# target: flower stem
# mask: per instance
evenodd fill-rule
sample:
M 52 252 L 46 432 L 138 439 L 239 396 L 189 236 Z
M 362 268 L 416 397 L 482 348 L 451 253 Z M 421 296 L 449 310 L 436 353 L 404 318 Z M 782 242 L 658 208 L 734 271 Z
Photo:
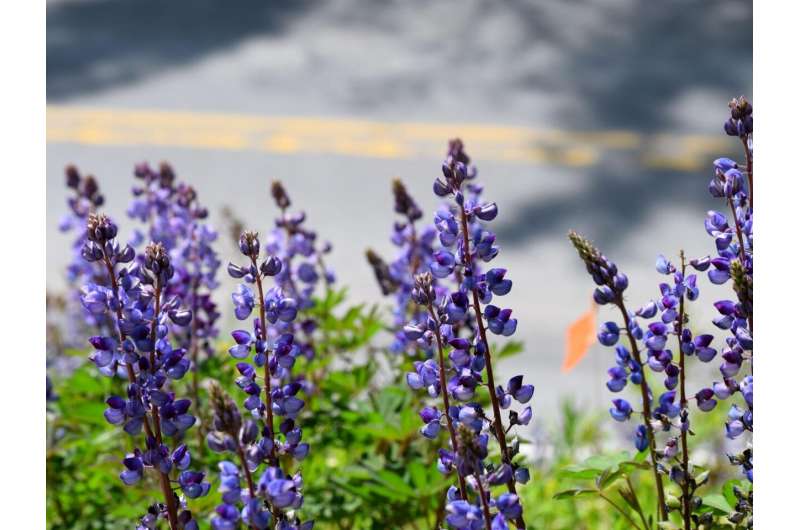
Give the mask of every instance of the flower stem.
M 273 416 L 271 390 L 271 381 L 269 351 L 268 346 L 265 352 L 266 358 L 265 360 L 264 371 L 267 423 L 268 430 L 271 443 L 271 448 L 269 457 L 271 466 L 278 466 L 277 459 L 275 452 L 274 423 Z M 263 288 L 259 269 L 255 257 L 251 256 L 251 260 L 255 271 L 255 278 L 258 294 L 259 312 L 261 339 L 266 343 L 267 339 L 266 330 L 267 332 L 266 321 Z
M 243 449 L 240 442 L 238 438 L 235 438 L 237 454 L 239 458 L 241 466 L 244 471 L 245 476 L 248 487 L 250 498 L 256 498 L 256 491 Z M 255 530 L 255 526 L 249 524 L 249 527 Z
M 280 467 L 275 448 L 274 425 L 272 406 L 271 387 L 271 380 L 269 356 L 269 348 L 266 348 L 265 353 L 264 375 L 266 400 L 266 419 L 267 429 L 271 443 L 271 447 L 269 457 L 269 465 L 275 467 Z M 262 281 L 255 257 L 251 255 L 251 262 L 256 272 L 255 277 L 258 293 L 260 326 L 261 330 L 261 338 L 266 344 L 267 338 L 266 330 L 267 329 Z M 281 515 L 281 511 L 270 504 L 270 510 L 273 516 L 273 525 L 277 525 L 278 519 Z
M 172 491 L 170 484 L 169 476 L 159 470 L 159 481 L 166 504 L 168 520 L 171 530 L 179 530 L 179 525 L 177 515 L 177 507 L 175 495 Z M 114 298 L 118 297 L 118 291 L 119 287 L 114 269 L 110 259 L 103 248 L 103 261 L 107 269 Z M 143 422 L 146 435 L 150 438 L 156 438 L 161 443 L 160 423 L 157 414 L 153 418 L 158 430 L 158 437 L 154 436 L 153 429 L 146 414 Z M 122 317 L 121 304 L 116 302 L 117 326 L 117 332 L 120 346 L 125 342 L 125 335 L 121 328 Z M 133 368 L 130 364 L 126 363 L 128 380 L 132 384 L 136 384 L 136 377 Z M 137 393 L 137 399 L 144 405 L 141 393 Z M 155 348 L 155 341 L 153 341 L 153 356 Z M 154 318 L 156 318 L 158 312 L 157 308 Z M 158 298 L 156 298 L 156 303 L 158 308 Z
M 680 433 L 682 457 L 681 465 L 683 469 L 683 479 L 681 483 L 682 497 L 682 509 L 684 530 L 691 530 L 691 501 L 689 491 L 689 463 L 688 436 L 687 429 L 683 429 L 683 422 L 681 423 Z M 681 344 L 683 327 L 685 319 L 685 296 L 681 294 L 679 305 L 679 316 L 675 331 L 678 339 L 679 359 L 679 376 L 680 404 L 681 414 L 684 414 L 688 407 L 685 386 L 685 355 Z M 685 276 L 686 265 L 684 251 L 680 250 L 681 270 L 681 275 Z
M 479 332 L 479 336 L 486 349 L 485 355 L 487 374 L 487 384 L 493 410 L 493 430 L 501 449 L 502 460 L 510 466 L 512 465 L 505 435 L 506 431 L 503 425 L 499 402 L 496 392 L 490 348 L 486 335 L 486 331 L 481 310 L 477 288 L 473 287 L 471 291 L 472 297 L 472 305 L 474 310 Z M 474 273 L 469 241 L 470 237 L 466 213 L 463 204 L 459 204 L 460 212 L 461 229 L 463 237 L 463 250 L 465 265 L 465 276 L 470 276 Z M 516 494 L 515 480 L 513 474 L 507 485 L 509 492 Z M 521 514 L 515 521 L 516 526 L 520 529 L 526 528 L 524 519 Z
M 449 411 L 450 407 L 449 398 L 446 383 L 443 344 L 439 328 L 439 321 L 433 309 L 432 305 L 428 304 L 428 311 L 435 323 L 435 334 L 438 350 L 439 375 L 439 379 L 443 400 L 444 412 L 452 446 L 454 453 L 458 453 L 458 443 L 456 434 Z M 464 477 L 456 469 L 459 485 L 462 500 L 467 500 L 467 490 Z
M 728 198 L 728 203 L 730 207 L 738 240 L 739 244 L 739 256 L 742 263 L 744 265 L 745 253 L 745 249 L 743 237 L 742 233 L 741 228 L 737 214 L 736 209 L 731 198 Z
M 491 530 L 491 517 L 489 509 L 489 502 L 485 491 L 477 473 L 474 476 L 477 486 L 481 502 L 484 518 L 485 526 L 486 530 Z
M 640 386 L 645 419 L 644 423 L 649 442 L 649 449 L 657 491 L 659 520 L 666 520 L 667 516 L 663 483 L 662 478 L 658 471 L 656 452 L 656 445 L 654 433 L 650 420 L 651 416 L 649 389 L 645 374 L 645 366 L 642 362 L 641 354 L 638 347 L 636 340 L 631 331 L 630 318 L 626 309 L 621 295 L 616 299 L 616 304 L 622 313 L 625 329 L 631 345 L 631 349 L 635 359 L 641 369 L 642 380 Z
M 741 139 L 745 153 L 747 170 L 749 189 L 749 202 L 751 210 L 753 209 L 753 163 L 752 158 L 748 144 L 747 137 Z

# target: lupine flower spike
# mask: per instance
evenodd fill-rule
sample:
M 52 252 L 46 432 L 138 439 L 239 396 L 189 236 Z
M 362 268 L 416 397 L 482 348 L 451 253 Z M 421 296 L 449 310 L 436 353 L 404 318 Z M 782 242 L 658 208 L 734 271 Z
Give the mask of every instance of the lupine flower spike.
M 274 181 L 271 186 L 271 194 L 281 214 L 275 219 L 275 226 L 269 233 L 266 240 L 265 249 L 270 256 L 280 261 L 281 267 L 275 274 L 275 281 L 285 295 L 293 300 L 302 318 L 290 321 L 280 321 L 274 326 L 276 333 L 289 333 L 293 335 L 295 343 L 300 349 L 307 360 L 313 359 L 317 354 L 314 335 L 318 325 L 316 321 L 304 314 L 315 305 L 314 297 L 319 285 L 323 284 L 325 289 L 330 289 L 336 279 L 333 269 L 325 265 L 324 257 L 333 250 L 330 242 L 320 242 L 316 232 L 307 227 L 306 214 L 302 211 L 290 213 L 289 209 L 292 203 L 285 188 L 279 181 Z
M 115 326 L 115 335 L 91 337 L 89 341 L 96 351 L 89 357 L 103 374 L 111 376 L 119 374 L 128 379 L 127 397 L 112 396 L 107 399 L 106 421 L 122 426 L 123 430 L 136 439 L 144 428 L 144 445 L 136 445 L 122 462 L 124 467 L 119 477 L 127 485 L 137 484 L 146 470 L 152 470 L 157 476 L 165 502 L 152 505 L 140 521 L 139 528 L 156 528 L 159 519 L 166 519 L 172 530 L 190 530 L 199 528 L 186 506 L 186 500 L 206 495 L 210 487 L 202 473 L 189 470 L 190 454 L 184 443 L 172 448 L 167 444 L 167 437 L 179 440 L 195 422 L 195 417 L 189 414 L 190 399 L 178 399 L 170 389 L 170 381 L 181 379 L 190 367 L 185 348 L 173 348 L 170 339 L 170 324 L 186 324 L 192 317 L 191 312 L 180 308 L 177 299 L 164 297 L 164 288 L 175 273 L 165 248 L 159 242 L 147 245 L 142 260 L 137 260 L 132 246 L 122 247 L 117 240 L 117 227 L 107 216 L 90 214 L 87 223 L 87 240 L 82 250 L 86 261 L 99 263 L 107 271 L 108 287 L 91 283 L 82 288 L 82 303 L 88 312 L 109 319 Z M 179 498 L 172 490 L 172 473 L 177 475 L 177 483 L 184 496 Z
M 507 529 L 507 520 L 513 521 L 517 528 L 526 528 L 515 483 L 528 481 L 529 471 L 512 460 L 519 450 L 517 440 L 509 444 L 506 435 L 513 425 L 528 425 L 533 415 L 529 406 L 521 411 L 509 410 L 507 423 L 503 421 L 501 410 L 508 409 L 514 400 L 524 405 L 532 398 L 533 387 L 522 383 L 522 375 L 511 378 L 505 388 L 495 383 L 487 331 L 496 335 L 511 336 L 518 327 L 510 309 L 492 305 L 493 297 L 506 295 L 513 287 L 505 269 L 497 268 L 481 273 L 477 262 L 489 262 L 499 254 L 494 235 L 483 226 L 481 221 L 490 221 L 497 216 L 497 205 L 480 201 L 482 188 L 473 182 L 477 174 L 459 140 L 452 140 L 442 169 L 445 180 L 436 179 L 433 188 L 436 195 L 453 199 L 436 213 L 435 224 L 441 248 L 433 252 L 426 272 L 416 275 L 411 297 L 426 313 L 414 315 L 404 330 L 407 339 L 415 342 L 424 350 L 435 346 L 438 358 L 415 362 L 415 370 L 406 376 L 411 389 L 426 389 L 431 397 L 442 396 L 442 410 L 427 406 L 420 414 L 425 424 L 421 433 L 428 438 L 436 438 L 443 416 L 450 436 L 450 450 L 440 449 L 439 469 L 446 473 L 457 472 L 459 488 L 452 487 L 448 497 L 447 522 L 456 528 Z M 478 388 L 486 384 L 492 406 L 491 419 L 473 399 Z M 500 452 L 500 463 L 485 463 L 490 437 L 497 441 Z M 449 294 L 446 289 L 434 289 L 434 278 L 440 280 L 451 279 L 457 289 Z M 508 492 L 492 500 L 489 486 L 503 484 L 507 487 Z M 445 348 L 449 346 L 448 362 L 445 362 Z
M 284 268 L 283 262 L 277 257 L 268 253 L 262 257 L 258 233 L 246 230 L 239 239 L 239 249 L 247 261 L 243 266 L 229 264 L 228 271 L 231 277 L 244 280 L 232 295 L 237 320 L 247 320 L 256 309 L 252 330 L 237 330 L 231 333 L 236 344 L 229 350 L 230 355 L 239 361 L 236 366 L 240 376 L 235 383 L 248 395 L 243 404 L 251 416 L 236 433 L 236 419 L 229 421 L 223 418 L 237 418 L 238 410 L 231 401 L 215 390 L 215 431 L 209 433 L 207 439 L 211 450 L 233 452 L 239 460 L 239 466 L 228 461 L 221 464 L 223 504 L 218 507 L 213 527 L 220 530 L 233 527 L 239 519 L 251 527 L 261 529 L 269 528 L 311 530 L 314 521 L 301 522 L 296 512 L 303 504 L 301 473 L 290 475 L 286 472 L 281 456 L 300 461 L 309 453 L 309 445 L 302 441 L 302 431 L 296 419 L 306 403 L 297 396 L 301 390 L 308 392 L 303 379 L 293 379 L 291 371 L 297 358 L 305 353 L 295 341 L 291 325 L 298 315 L 298 303 L 286 295 L 281 285 L 265 290 L 264 279 L 278 276 Z M 248 481 L 248 493 L 237 496 L 241 472 Z M 263 463 L 266 467 L 257 481 L 251 476 Z M 276 417 L 281 419 L 276 433 Z M 254 420 L 261 421 L 260 431 Z M 258 375 L 258 369 L 263 369 L 263 377 Z M 253 283 L 256 287 L 256 293 L 250 287 Z
M 104 269 L 85 259 L 82 253 L 86 240 L 86 226 L 89 215 L 97 212 L 105 203 L 105 198 L 100 192 L 98 182 L 93 175 L 82 175 L 76 166 L 69 165 L 65 170 L 66 187 L 72 192 L 67 201 L 70 212 L 60 220 L 59 231 L 75 233 L 75 238 L 73 242 L 71 259 L 66 270 L 66 281 L 72 285 L 84 285 L 88 283 L 102 284 L 107 280 Z M 67 344 L 76 346 L 84 342 L 87 331 L 100 334 L 108 333 L 111 325 L 104 316 L 97 316 L 80 310 L 80 294 L 75 291 L 74 296 L 67 301 L 67 331 L 65 340 Z
M 422 226 L 418 225 L 423 215 L 416 202 L 399 179 L 395 179 L 392 184 L 392 190 L 394 197 L 394 210 L 402 219 L 394 223 L 391 241 L 398 249 L 396 258 L 388 264 L 372 249 L 367 250 L 366 256 L 384 296 L 394 293 L 393 322 L 394 340 L 389 350 L 397 354 L 415 355 L 420 350 L 425 358 L 434 357 L 435 351 L 432 344 L 424 348 L 415 340 L 409 339 L 403 329 L 410 320 L 416 321 L 427 318 L 427 308 L 418 306 L 412 299 L 412 292 L 415 287 L 415 276 L 420 272 L 429 270 L 433 259 L 433 245 L 436 240 L 437 232 L 433 224 Z M 442 294 L 446 292 L 436 277 L 431 279 L 433 289 Z
M 744 166 L 731 159 L 721 158 L 714 161 L 714 175 L 709 185 L 710 195 L 724 200 L 730 210 L 730 219 L 720 212 L 709 211 L 705 223 L 707 233 L 715 239 L 716 257 L 704 259 L 700 264 L 708 273 L 709 280 L 716 284 L 732 283 L 732 290 L 736 300 L 722 299 L 713 304 L 720 315 L 712 321 L 716 327 L 729 332 L 721 358 L 720 372 L 723 380 L 714 382 L 710 390 L 718 400 L 727 400 L 737 393 L 741 393 L 742 401 L 731 405 L 725 427 L 727 437 L 733 439 L 753 430 L 753 260 L 753 107 L 744 96 L 732 99 L 729 104 L 730 116 L 724 125 L 724 132 L 741 140 L 745 158 Z M 740 466 L 745 477 L 752 482 L 753 478 L 752 449 L 749 445 L 738 455 L 728 455 L 732 464 Z M 752 493 L 748 504 L 748 496 L 741 495 L 742 510 L 737 512 L 742 519 L 752 517 Z M 742 366 L 749 362 L 749 373 L 738 379 Z
M 645 420 L 635 431 L 635 444 L 640 451 L 649 447 L 660 500 L 664 500 L 659 468 L 666 471 L 670 461 L 676 461 L 669 469 L 669 476 L 681 489 L 680 506 L 684 530 L 690 530 L 694 520 L 693 510 L 698 498 L 693 494 L 705 481 L 694 476 L 689 454 L 690 400 L 701 411 L 711 411 L 718 402 L 740 392 L 744 399 L 744 409 L 733 403 L 725 426 L 728 438 L 736 438 L 746 431 L 753 431 L 753 372 L 737 382 L 736 377 L 744 363 L 749 361 L 752 369 L 753 325 L 752 289 L 753 257 L 752 107 L 744 97 L 732 100 L 729 105 L 731 116 L 724 126 L 726 133 L 740 138 L 745 149 L 746 180 L 738 163 L 725 157 L 714 161 L 714 175 L 708 187 L 712 196 L 724 199 L 731 212 L 730 222 L 722 212 L 709 211 L 705 223 L 706 231 L 714 238 L 717 255 L 687 260 L 681 251 L 679 268 L 662 255 L 656 261 L 657 272 L 672 277 L 672 282 L 659 284 L 660 297 L 632 313 L 626 310 L 623 298 L 628 279 L 586 240 L 573 232 L 569 236 L 598 287 L 593 294 L 597 304 L 615 304 L 623 315 L 623 326 L 608 321 L 599 328 L 598 341 L 607 346 L 615 346 L 623 328 L 630 339 L 631 351 L 622 346 L 617 346 L 616 365 L 609 370 L 608 388 L 613 392 L 620 392 L 629 381 L 640 386 Z M 737 301 L 721 300 L 713 303 L 720 315 L 712 321 L 716 327 L 731 332 L 721 353 L 722 362 L 720 369 L 723 380 L 690 395 L 686 387 L 687 358 L 694 355 L 702 362 L 708 363 L 718 355 L 712 345 L 713 337 L 707 334 L 693 335 L 686 305 L 700 297 L 696 274 L 687 274 L 687 265 L 699 272 L 707 272 L 712 284 L 726 284 L 731 278 Z M 752 495 L 738 492 L 739 504 L 729 519 L 736 524 L 752 517 Z M 652 386 L 648 385 L 645 368 L 654 373 L 664 373 L 666 391 L 659 396 L 655 407 L 651 404 Z M 752 482 L 752 448 L 748 446 L 741 454 L 729 456 L 731 463 L 741 466 L 745 476 Z M 617 421 L 626 421 L 634 411 L 625 399 L 614 399 L 610 413 Z M 656 447 L 655 431 L 670 432 L 677 418 L 679 435 L 666 440 L 662 450 Z M 678 357 L 677 365 L 668 344 L 670 334 L 676 337 Z M 637 319 L 645 320 L 659 317 L 643 329 Z M 666 505 L 660 511 L 660 518 L 666 518 Z
M 598 341 L 607 346 L 613 346 L 617 342 L 623 329 L 628 338 L 631 350 L 621 345 L 617 346 L 617 366 L 609 370 L 611 381 L 607 384 L 610 391 L 617 392 L 624 387 L 628 378 L 640 388 L 643 413 L 643 425 L 638 426 L 635 435 L 636 445 L 639 450 L 649 449 L 651 463 L 656 486 L 659 520 L 666 520 L 667 514 L 662 476 L 659 472 L 658 457 L 652 421 L 653 413 L 651 406 L 651 389 L 644 368 L 644 360 L 638 343 L 643 337 L 643 332 L 636 320 L 637 315 L 626 308 L 623 295 L 628 286 L 627 276 L 617 269 L 616 265 L 603 255 L 591 242 L 574 232 L 569 232 L 569 238 L 597 286 L 593 296 L 598 305 L 612 304 L 619 309 L 623 321 L 621 327 L 612 321 L 602 325 L 598 334 Z M 631 417 L 632 407 L 625 399 L 614 399 L 610 413 L 615 420 L 624 421 Z M 649 339 L 647 347 L 652 350 L 656 347 L 661 350 L 666 342 L 665 330 L 657 326 Z M 644 310 L 651 318 L 656 313 L 656 307 L 648 307 Z
M 134 168 L 134 177 L 143 184 L 132 187 L 134 197 L 128 208 L 128 216 L 146 225 L 145 230 L 135 229 L 131 243 L 135 246 L 146 240 L 160 241 L 168 253 L 175 273 L 165 287 L 165 294 L 169 297 L 174 297 L 192 311 L 193 318 L 188 322 L 174 325 L 173 332 L 180 345 L 188 351 L 191 362 L 191 395 L 198 417 L 202 420 L 204 416 L 199 390 L 198 369 L 201 351 L 210 357 L 214 353 L 213 342 L 219 334 L 215 324 L 220 315 L 211 295 L 219 284 L 215 276 L 221 264 L 212 245 L 217 240 L 217 233 L 207 221 L 208 211 L 200 203 L 193 187 L 179 180 L 172 167 L 162 162 L 156 170 L 146 163 L 139 163 Z M 197 432 L 200 448 L 204 449 L 204 426 L 201 420 Z

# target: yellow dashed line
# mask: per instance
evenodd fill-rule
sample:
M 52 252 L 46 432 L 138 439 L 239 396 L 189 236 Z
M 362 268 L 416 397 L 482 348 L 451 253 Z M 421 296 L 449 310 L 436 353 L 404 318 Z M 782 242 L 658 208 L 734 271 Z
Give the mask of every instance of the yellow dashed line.
M 617 152 L 633 153 L 645 166 L 684 171 L 694 171 L 706 164 L 711 156 L 724 151 L 728 145 L 722 137 L 698 135 L 643 135 L 634 131 L 617 130 L 601 131 L 571 131 L 470 123 L 381 122 L 341 118 L 261 116 L 175 111 L 92 108 L 52 105 L 47 107 L 47 141 L 53 143 L 71 143 L 101 146 L 143 145 L 211 150 L 256 151 L 280 154 L 330 154 L 367 158 L 403 159 L 441 156 L 444 142 L 451 137 L 460 136 L 469 142 L 470 150 L 483 160 L 504 161 L 515 163 L 581 167 L 596 165 L 603 156 Z

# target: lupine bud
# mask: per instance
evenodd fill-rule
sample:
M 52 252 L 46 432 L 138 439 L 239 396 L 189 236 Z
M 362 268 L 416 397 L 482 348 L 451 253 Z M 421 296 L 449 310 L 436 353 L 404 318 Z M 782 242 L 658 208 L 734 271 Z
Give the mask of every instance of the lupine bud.
M 421 218 L 422 216 L 422 212 L 419 208 L 414 200 L 408 193 L 403 183 L 398 179 L 394 179 L 392 185 L 392 189 L 395 202 L 394 211 L 399 214 L 406 216 L 412 222 Z
M 276 180 L 272 182 L 271 187 L 271 193 L 274 200 L 277 206 L 282 210 L 286 209 L 292 204 L 281 182 Z
M 239 242 L 239 248 L 243 255 L 250 257 L 257 258 L 260 250 L 260 245 L 257 233 L 252 231 L 244 231 L 240 237 Z

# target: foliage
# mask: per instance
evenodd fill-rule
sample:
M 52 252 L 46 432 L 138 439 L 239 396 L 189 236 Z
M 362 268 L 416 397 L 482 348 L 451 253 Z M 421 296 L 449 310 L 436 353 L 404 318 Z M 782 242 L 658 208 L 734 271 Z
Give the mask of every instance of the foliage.
M 418 435 L 419 419 L 415 413 L 414 395 L 407 391 L 402 381 L 386 381 L 385 369 L 391 366 L 379 350 L 360 361 L 344 362 L 329 370 L 309 406 L 307 423 L 313 450 L 303 464 L 307 513 L 321 529 L 433 528 L 447 483 L 432 465 L 436 457 L 429 444 Z M 112 455 L 124 452 L 124 442 L 102 418 L 103 398 L 112 392 L 113 381 L 95 376 L 92 366 L 82 366 L 68 377 L 53 380 L 59 399 L 51 404 L 48 415 L 47 490 L 47 528 L 102 529 L 127 529 L 140 512 L 137 508 L 151 501 L 143 495 L 144 488 L 127 488 L 114 479 L 120 465 Z M 524 502 L 536 508 L 530 511 L 529 527 L 539 529 L 630 529 L 628 520 L 595 494 L 566 495 L 562 492 L 593 488 L 597 475 L 622 460 L 622 454 L 605 451 L 601 441 L 609 438 L 602 414 L 565 401 L 551 424 L 531 442 L 535 447 L 552 447 L 552 455 L 531 459 L 532 479 L 519 490 Z M 350 308 L 343 312 L 348 318 L 327 318 L 322 321 L 330 340 L 323 349 L 368 343 L 382 327 L 374 310 L 364 307 Z M 221 352 L 201 364 L 201 380 L 213 376 L 223 382 L 232 380 L 232 367 Z M 703 497 L 712 509 L 727 509 L 736 504 L 733 486 L 745 487 L 740 481 L 724 482 L 720 494 Z M 640 505 L 653 506 L 651 477 L 648 473 L 635 473 Z M 715 411 L 695 427 L 698 438 L 714 435 L 723 413 Z M 213 481 L 211 494 L 196 505 L 198 512 L 209 513 L 220 500 Z M 604 487 L 616 503 L 625 503 L 613 490 L 625 482 L 619 477 L 606 477 Z M 344 303 L 344 292 L 331 292 L 324 304 L 331 310 Z M 208 452 L 195 456 L 203 468 L 213 469 L 217 456 Z M 720 481 L 723 462 L 714 462 L 709 469 L 713 480 Z M 70 357 L 86 357 L 86 351 L 70 350 Z M 330 363 L 319 360 L 317 368 Z M 194 452 L 197 441 L 189 440 Z M 200 519 L 202 529 L 209 523 Z M 157 491 L 156 483 L 148 491 Z

